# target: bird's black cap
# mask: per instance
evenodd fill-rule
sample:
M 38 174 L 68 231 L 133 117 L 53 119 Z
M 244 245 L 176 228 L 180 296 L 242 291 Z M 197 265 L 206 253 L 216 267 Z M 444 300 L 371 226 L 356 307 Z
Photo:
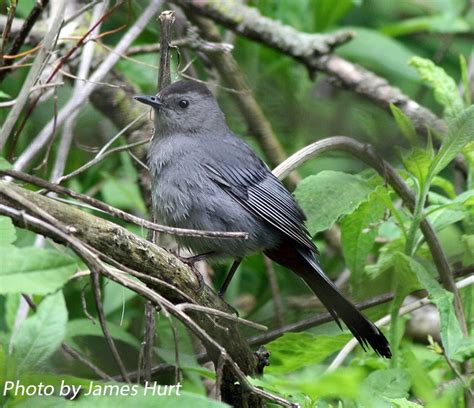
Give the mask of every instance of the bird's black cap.
M 197 93 L 206 96 L 212 96 L 212 94 L 208 88 L 203 84 L 199 82 L 190 80 L 181 80 L 176 82 L 175 82 L 168 86 L 163 89 L 159 94 L 161 98 L 165 98 L 172 95 L 177 94 L 179 95 L 189 93 Z

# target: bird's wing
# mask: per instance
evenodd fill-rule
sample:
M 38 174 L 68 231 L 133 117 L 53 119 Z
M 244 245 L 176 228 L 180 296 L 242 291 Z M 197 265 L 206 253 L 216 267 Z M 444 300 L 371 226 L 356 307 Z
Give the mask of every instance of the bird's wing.
M 239 163 L 234 161 L 233 165 L 227 165 L 221 161 L 217 164 L 203 163 L 209 178 L 217 184 L 228 194 L 254 215 L 267 222 L 292 239 L 312 251 L 318 251 L 310 239 L 304 224 L 305 216 L 290 193 L 268 169 L 261 160 L 254 156 L 255 160 L 251 162 L 251 168 L 244 167 L 245 163 Z

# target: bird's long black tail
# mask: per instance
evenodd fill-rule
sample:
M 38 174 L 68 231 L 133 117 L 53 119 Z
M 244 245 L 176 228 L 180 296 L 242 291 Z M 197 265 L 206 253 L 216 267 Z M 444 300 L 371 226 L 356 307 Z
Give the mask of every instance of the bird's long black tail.
M 346 299 L 330 279 L 327 278 L 315 257 L 314 253 L 305 248 L 299 248 L 292 245 L 282 245 L 278 249 L 266 252 L 271 259 L 296 272 L 312 290 L 328 310 L 340 326 L 339 318 L 343 321 L 361 345 L 365 351 L 369 344 L 376 353 L 383 357 L 390 358 L 391 354 L 389 342 L 380 330 L 357 309 L 350 301 Z

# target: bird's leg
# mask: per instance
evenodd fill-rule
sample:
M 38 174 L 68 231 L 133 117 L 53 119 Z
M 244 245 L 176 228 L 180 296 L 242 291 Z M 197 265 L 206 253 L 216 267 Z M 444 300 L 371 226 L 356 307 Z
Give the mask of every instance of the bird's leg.
M 242 258 L 237 258 L 233 263 L 229 271 L 226 276 L 225 280 L 221 288 L 218 293 L 221 298 L 223 298 L 226 291 L 232 279 L 242 260 Z
M 204 253 L 200 254 L 189 257 L 182 257 L 179 255 L 175 254 L 176 257 L 182 262 L 189 266 L 195 275 L 198 281 L 198 290 L 202 290 L 204 286 L 204 280 L 202 275 L 196 267 L 196 263 L 204 260 L 214 254 L 214 251 Z

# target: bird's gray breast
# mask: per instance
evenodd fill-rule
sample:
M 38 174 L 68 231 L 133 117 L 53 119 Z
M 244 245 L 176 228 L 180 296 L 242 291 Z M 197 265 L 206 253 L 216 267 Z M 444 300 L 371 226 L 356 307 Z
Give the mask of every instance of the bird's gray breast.
M 248 253 L 268 246 L 271 233 L 266 224 L 251 214 L 239 203 L 222 190 L 222 188 L 211 180 L 204 164 L 206 159 L 205 152 L 199 144 L 199 140 L 194 140 L 190 137 L 175 136 L 171 138 L 162 138 L 154 141 L 150 149 L 149 158 L 149 163 L 152 180 L 152 195 L 153 209 L 158 222 L 174 227 L 210 231 L 226 231 L 230 232 L 241 231 L 250 233 L 249 240 L 233 239 L 224 239 L 176 236 L 178 243 L 189 248 L 198 253 L 213 251 L 219 254 L 237 257 L 244 256 Z

